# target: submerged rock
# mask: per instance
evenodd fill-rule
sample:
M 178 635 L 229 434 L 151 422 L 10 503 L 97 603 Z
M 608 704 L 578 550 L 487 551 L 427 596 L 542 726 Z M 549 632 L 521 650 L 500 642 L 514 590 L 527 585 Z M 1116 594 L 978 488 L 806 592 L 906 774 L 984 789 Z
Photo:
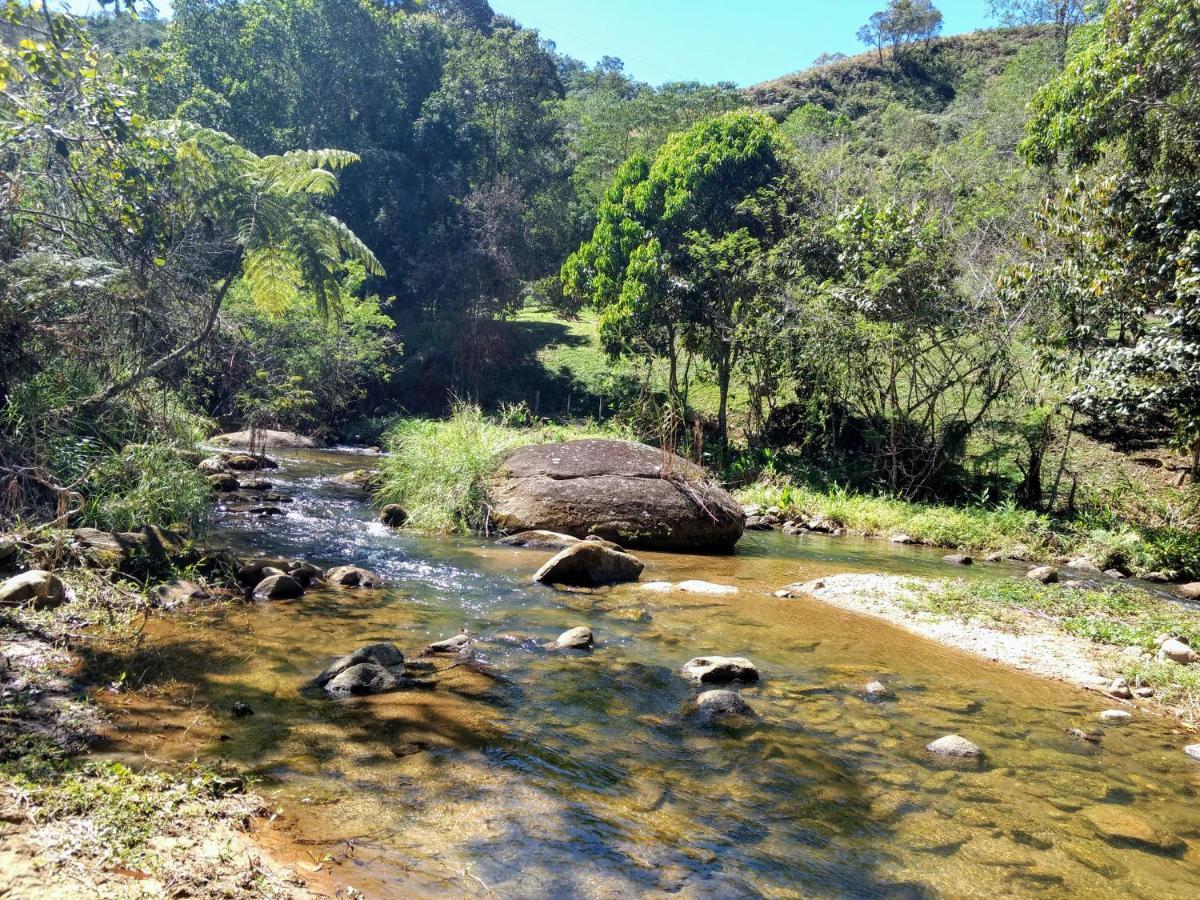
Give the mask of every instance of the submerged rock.
M 735 657 L 708 656 L 695 658 L 687 662 L 682 668 L 682 674 L 701 683 L 722 684 L 734 682 L 751 682 L 759 680 L 759 673 L 754 663 L 745 658 Z
M 580 542 L 580 538 L 565 534 L 546 530 L 526 530 L 497 540 L 497 545 L 529 549 L 552 550 L 563 550 Z
M 1105 710 L 1100 713 L 1099 718 L 1107 724 L 1124 724 L 1130 722 L 1133 718 L 1132 714 L 1123 710 Z
M 875 680 L 868 683 L 865 687 L 864 692 L 868 699 L 883 699 L 891 695 L 891 691 L 881 681 Z
M 621 582 L 637 581 L 644 567 L 642 562 L 630 554 L 610 549 L 597 542 L 581 541 L 557 554 L 542 566 L 533 577 L 534 582 L 581 587 L 592 587 Z
M 684 592 L 708 595 L 729 595 L 738 593 L 738 588 L 733 586 L 717 584 L 699 580 L 687 580 L 676 584 L 676 589 Z
M 508 532 L 541 529 L 582 537 L 593 534 L 629 547 L 690 552 L 728 551 L 742 535 L 744 517 L 741 507 L 702 468 L 662 450 L 630 441 L 589 439 L 517 449 L 504 460 L 489 484 L 489 501 L 495 526 Z
M 335 484 L 359 488 L 365 490 L 372 490 L 378 487 L 382 482 L 382 478 L 378 472 L 368 469 L 360 469 L 336 476 L 332 480 Z
M 365 569 L 350 565 L 329 568 L 325 573 L 325 580 L 330 584 L 340 587 L 374 589 L 382 587 L 383 582 L 377 575 Z
M 0 584 L 0 606 L 10 606 L 30 604 L 38 608 L 52 608 L 61 605 L 72 597 L 70 590 L 58 576 L 45 570 L 35 569 L 13 576 Z
M 702 722 L 710 724 L 758 718 L 756 712 L 738 693 L 730 690 L 719 689 L 702 692 L 689 706 L 689 710 Z
M 263 469 L 272 469 L 277 468 L 277 463 L 264 456 L 258 456 L 242 453 L 244 454 L 230 454 L 225 459 L 226 464 L 229 469 L 236 471 L 257 471 Z
M 1054 566 L 1041 566 L 1030 569 L 1027 573 L 1026 577 L 1044 584 L 1052 584 L 1059 582 L 1059 572 Z
M 551 645 L 553 649 L 586 649 L 592 647 L 594 643 L 594 637 L 592 631 L 587 626 L 579 626 L 563 632 Z
M 927 751 L 937 756 L 949 758 L 956 758 L 971 759 L 978 758 L 982 755 L 982 751 L 977 745 L 958 735 L 954 734 L 945 736 L 934 741 L 925 747 Z
M 1178 836 L 1162 831 L 1126 808 L 1110 804 L 1097 804 L 1083 810 L 1080 815 L 1109 843 L 1120 846 L 1129 846 L 1171 855 L 1184 852 L 1187 845 Z
M 968 566 L 973 564 L 973 558 L 968 555 L 958 554 L 951 554 L 941 557 L 944 562 L 954 565 Z
M 1184 753 L 1191 758 L 1199 762 L 1200 762 L 1200 744 L 1192 744 L 1184 747 Z

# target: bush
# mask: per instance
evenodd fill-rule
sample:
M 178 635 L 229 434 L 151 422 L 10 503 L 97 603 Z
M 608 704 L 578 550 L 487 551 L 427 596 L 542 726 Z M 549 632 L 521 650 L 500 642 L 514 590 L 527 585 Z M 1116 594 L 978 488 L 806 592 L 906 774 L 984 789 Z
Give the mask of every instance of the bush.
M 507 452 L 522 446 L 588 437 L 629 437 L 609 426 L 534 424 L 505 424 L 533 421 L 523 406 L 507 408 L 498 419 L 486 417 L 476 405 L 459 403 L 447 420 L 401 420 L 384 437 L 389 454 L 382 464 L 383 484 L 375 496 L 379 504 L 398 503 L 407 510 L 412 527 L 443 532 L 485 530 L 487 526 L 486 482 Z
M 106 455 L 90 468 L 85 489 L 84 522 L 95 527 L 115 531 L 130 531 L 149 525 L 165 526 L 177 523 L 196 524 L 201 520 L 211 500 L 210 486 L 189 462 L 183 461 L 173 447 L 155 445 L 134 445 Z

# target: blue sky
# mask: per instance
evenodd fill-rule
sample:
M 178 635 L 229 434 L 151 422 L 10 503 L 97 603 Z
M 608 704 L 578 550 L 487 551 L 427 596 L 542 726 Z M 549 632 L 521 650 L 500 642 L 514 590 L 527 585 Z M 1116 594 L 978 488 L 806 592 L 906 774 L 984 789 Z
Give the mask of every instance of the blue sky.
M 543 37 L 555 42 L 559 50 L 592 64 L 605 54 L 622 58 L 632 76 L 657 84 L 667 80 L 732 81 L 745 86 L 807 67 L 821 51 L 855 53 L 863 49 L 854 36 L 857 30 L 886 0 L 743 0 L 734 3 L 729 0 L 491 0 L 493 8 L 540 32 Z M 962 33 L 990 25 L 984 16 L 985 0 L 942 0 L 937 4 L 945 16 L 944 34 Z M 98 8 L 97 0 L 65 0 L 74 11 Z M 159 0 L 160 11 L 169 12 L 169 0 Z

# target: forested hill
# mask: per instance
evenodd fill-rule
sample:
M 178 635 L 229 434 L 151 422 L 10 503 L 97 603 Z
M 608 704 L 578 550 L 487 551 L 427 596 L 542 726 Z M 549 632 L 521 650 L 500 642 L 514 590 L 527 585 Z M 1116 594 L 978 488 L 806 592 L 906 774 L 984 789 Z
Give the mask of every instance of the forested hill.
M 1016 28 L 993 29 L 930 40 L 927 45 L 894 60 L 891 50 L 872 51 L 849 57 L 827 56 L 809 68 L 758 84 L 746 89 L 753 103 L 781 119 L 810 103 L 854 120 L 880 113 L 894 102 L 926 113 L 940 113 L 961 96 L 977 96 L 988 81 L 1003 73 L 1018 54 L 1052 38 L 1050 26 L 1028 26 Z

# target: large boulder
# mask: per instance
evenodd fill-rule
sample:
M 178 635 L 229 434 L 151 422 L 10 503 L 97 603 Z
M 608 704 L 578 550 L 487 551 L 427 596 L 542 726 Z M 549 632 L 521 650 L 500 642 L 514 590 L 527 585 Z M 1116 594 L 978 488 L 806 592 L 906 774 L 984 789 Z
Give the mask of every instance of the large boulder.
M 363 647 L 335 661 L 313 680 L 314 685 L 324 689 L 329 696 L 337 698 L 375 694 L 395 690 L 405 685 L 405 667 L 403 654 L 391 643 L 378 643 Z
M 246 430 L 218 435 L 210 439 L 210 443 L 216 446 L 244 449 L 250 448 L 261 449 L 300 448 L 314 448 L 319 445 L 311 438 L 286 431 L 264 429 L 254 431 Z
M 603 585 L 638 580 L 644 565 L 633 555 L 611 549 L 597 542 L 581 541 L 557 554 L 544 564 L 533 576 L 534 582 L 576 587 L 594 587 Z
M 383 586 L 382 579 L 377 575 L 363 568 L 350 565 L 346 565 L 331 568 L 325 572 L 325 580 L 330 584 L 338 587 L 351 588 L 375 589 Z
M 545 530 L 583 537 L 593 534 L 628 547 L 689 552 L 728 551 L 742 535 L 744 519 L 742 508 L 699 467 L 675 455 L 631 441 L 590 439 L 520 448 L 505 459 L 490 482 L 489 499 L 494 527 L 505 532 Z

